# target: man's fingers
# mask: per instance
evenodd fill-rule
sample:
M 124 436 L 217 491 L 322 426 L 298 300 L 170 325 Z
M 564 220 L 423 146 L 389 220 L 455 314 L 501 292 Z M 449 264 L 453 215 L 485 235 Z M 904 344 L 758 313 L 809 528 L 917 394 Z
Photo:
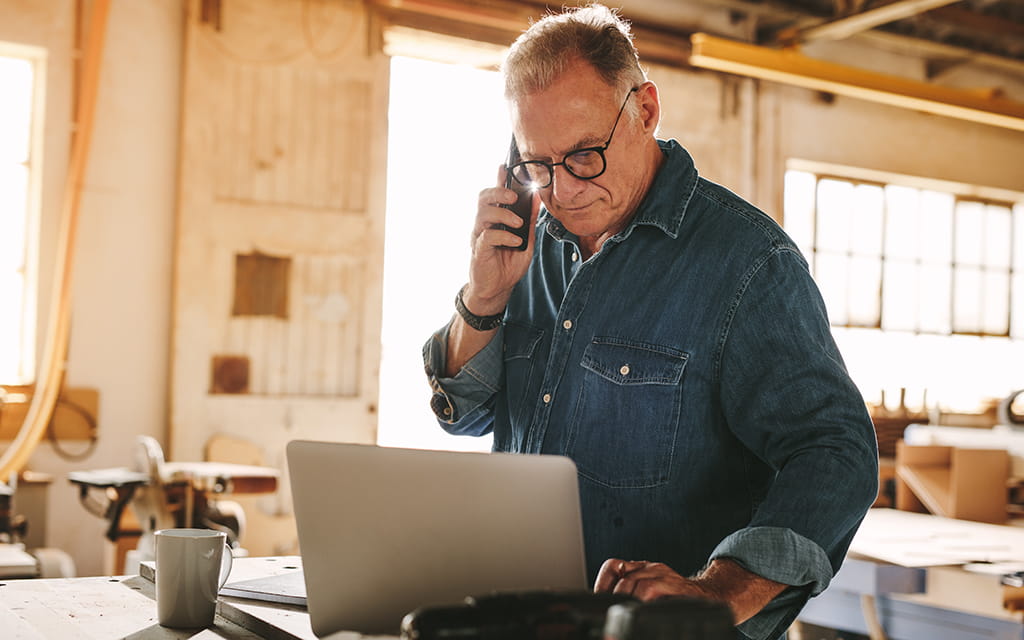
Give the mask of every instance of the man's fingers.
M 595 592 L 601 592 L 614 591 L 622 581 L 626 579 L 635 572 L 642 569 L 650 563 L 640 561 L 628 561 L 615 558 L 612 558 L 605 561 L 599 571 L 597 579 L 595 583 Z
M 615 558 L 610 558 L 603 563 L 599 571 L 597 579 L 595 582 L 595 592 L 607 592 L 611 591 L 625 574 L 628 573 L 628 567 L 634 563 Z
M 595 592 L 608 592 L 613 588 L 618 578 L 616 566 L 622 561 L 612 558 L 605 561 L 599 570 L 597 578 L 594 587 Z
M 595 592 L 609 592 L 622 595 L 630 595 L 643 600 L 650 600 L 687 591 L 686 581 L 665 564 L 611 559 L 604 563 L 599 573 L 595 588 Z

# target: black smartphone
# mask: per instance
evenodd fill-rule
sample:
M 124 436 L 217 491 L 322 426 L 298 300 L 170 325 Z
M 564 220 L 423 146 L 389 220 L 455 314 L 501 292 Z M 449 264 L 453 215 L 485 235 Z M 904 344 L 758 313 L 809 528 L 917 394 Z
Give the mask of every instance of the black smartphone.
M 502 224 L 497 225 L 497 228 L 509 231 L 518 236 L 522 242 L 518 247 L 506 247 L 515 250 L 526 250 L 528 243 L 528 236 L 532 231 L 530 223 L 532 205 L 533 191 L 513 178 L 511 171 L 506 171 L 505 187 L 514 190 L 518 197 L 514 204 L 502 204 L 501 206 L 509 209 L 518 215 L 525 222 L 518 228 L 511 228 Z M 514 135 L 513 134 L 505 165 L 507 169 L 521 160 Z

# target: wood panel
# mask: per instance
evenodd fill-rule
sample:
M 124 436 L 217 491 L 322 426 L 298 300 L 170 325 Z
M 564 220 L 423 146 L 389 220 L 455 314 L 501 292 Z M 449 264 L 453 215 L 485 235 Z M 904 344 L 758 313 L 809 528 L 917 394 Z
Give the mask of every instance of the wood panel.
M 251 364 L 249 393 L 265 395 L 280 395 L 354 397 L 359 393 L 360 373 L 359 369 L 363 318 L 359 311 L 364 305 L 365 262 L 345 255 L 302 254 L 293 257 L 289 290 L 288 317 L 260 316 L 233 316 L 227 321 L 224 336 L 214 352 L 248 357 Z
M 388 58 L 370 48 L 371 22 L 361 1 L 310 2 L 303 0 L 222 0 L 203 15 L 200 0 L 188 0 L 180 180 L 176 245 L 169 460 L 202 460 L 205 445 L 215 434 L 241 438 L 258 448 L 269 465 L 284 468 L 284 445 L 293 438 L 375 442 L 383 250 Z M 287 309 L 255 304 L 236 306 L 236 257 L 257 254 L 287 260 L 288 268 L 272 270 L 287 281 L 265 285 Z M 227 390 L 212 383 L 213 358 L 247 365 L 247 383 Z M 286 475 L 278 495 L 259 501 L 266 513 L 285 513 L 289 507 Z M 244 295 L 261 295 L 258 284 Z
M 370 82 L 320 68 L 264 67 L 225 60 L 218 74 L 228 92 L 218 106 L 218 124 L 214 130 L 214 155 L 221 161 L 216 164 L 215 198 L 265 204 L 287 205 L 331 211 L 364 211 L 367 203 L 367 159 L 369 154 Z

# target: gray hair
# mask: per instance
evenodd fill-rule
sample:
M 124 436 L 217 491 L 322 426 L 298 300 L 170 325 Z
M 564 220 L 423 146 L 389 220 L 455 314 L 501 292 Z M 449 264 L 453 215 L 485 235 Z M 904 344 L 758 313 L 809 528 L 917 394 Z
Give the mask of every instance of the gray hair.
M 557 14 L 547 14 L 518 37 L 512 45 L 502 65 L 507 100 L 547 89 L 570 65 L 579 60 L 589 63 L 610 87 L 633 88 L 646 81 L 646 75 L 639 63 L 639 58 L 633 43 L 629 22 L 607 7 L 596 3 Z

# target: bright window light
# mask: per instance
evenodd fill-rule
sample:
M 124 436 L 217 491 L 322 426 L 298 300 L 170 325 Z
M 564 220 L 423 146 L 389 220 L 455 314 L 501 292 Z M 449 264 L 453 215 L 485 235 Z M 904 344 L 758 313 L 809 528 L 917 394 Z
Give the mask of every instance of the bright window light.
M 470 251 L 470 234 L 480 190 L 496 183 L 511 133 L 500 74 L 468 66 L 453 65 L 395 56 L 391 63 L 389 131 L 379 423 L 378 442 L 383 445 L 456 450 L 490 450 L 491 438 L 451 437 L 438 426 L 429 406 L 431 393 L 423 369 L 421 349 L 428 337 L 452 317 L 456 292 L 467 280 Z
M 4 97 L 0 102 L 0 384 L 27 384 L 34 375 L 35 308 L 34 285 L 29 257 L 33 255 L 30 245 L 35 237 L 31 206 L 32 137 L 35 67 L 33 60 L 0 55 L 0 85 Z
M 1024 356 L 1024 203 L 998 202 L 942 191 L 792 170 L 785 177 L 785 226 L 806 256 L 826 303 L 833 331 L 852 376 L 869 403 L 895 410 L 894 402 L 903 395 L 909 410 L 938 409 L 972 413 L 1023 385 L 1019 365 Z

